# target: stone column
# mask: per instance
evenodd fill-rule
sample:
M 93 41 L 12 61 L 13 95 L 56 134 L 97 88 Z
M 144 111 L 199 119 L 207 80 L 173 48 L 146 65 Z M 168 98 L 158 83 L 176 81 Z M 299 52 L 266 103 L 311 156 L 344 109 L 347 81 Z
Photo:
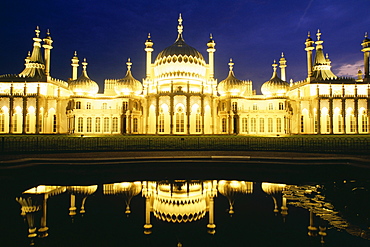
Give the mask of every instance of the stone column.
M 321 100 L 322 99 L 318 98 L 318 102 L 317 117 L 317 134 L 321 134 Z
M 172 136 L 173 132 L 173 128 L 174 124 L 173 126 L 174 109 L 174 96 L 171 92 L 170 99 L 170 110 L 169 115 L 170 113 L 170 133 Z
M 187 129 L 186 134 L 190 134 L 190 97 L 189 93 L 187 93 L 186 98 L 186 110 L 187 122 L 187 126 L 186 124 Z M 188 90 L 189 88 L 189 82 L 188 84 Z

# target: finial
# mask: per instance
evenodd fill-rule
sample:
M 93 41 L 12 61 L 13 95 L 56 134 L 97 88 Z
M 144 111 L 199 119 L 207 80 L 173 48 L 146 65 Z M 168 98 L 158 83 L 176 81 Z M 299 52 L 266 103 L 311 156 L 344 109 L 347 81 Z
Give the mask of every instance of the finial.
M 233 62 L 232 58 L 230 58 L 230 62 L 228 63 L 230 71 L 234 70 L 233 69 L 234 62 L 233 64 L 232 60 Z
M 326 55 L 326 59 L 329 59 L 329 56 L 327 52 Z
M 83 67 L 83 71 L 86 71 L 87 66 L 88 62 L 87 64 L 86 59 L 85 57 L 82 63 Z
M 210 33 L 210 38 L 212 41 L 213 38 L 212 33 Z
M 77 51 L 74 51 L 74 56 L 77 57 Z
M 321 34 L 320 29 L 318 29 L 316 36 L 317 34 L 317 39 L 319 42 L 322 32 Z
M 31 56 L 31 52 L 29 50 L 28 52 L 28 57 L 30 57 Z
M 276 68 L 277 70 L 276 66 L 277 68 L 276 60 L 274 60 L 272 65 L 273 67 L 274 72 L 276 72 Z
M 310 31 L 308 31 L 308 35 L 306 36 L 310 37 L 311 35 L 310 36 Z
M 128 61 L 126 63 L 128 71 L 130 71 L 132 63 L 131 62 L 130 58 L 128 58 Z
M 281 55 L 282 58 L 284 58 L 284 52 L 282 52 Z
M 365 32 L 365 33 L 364 37 L 367 38 L 368 38 L 368 32 Z
M 180 12 L 178 20 L 179 25 L 178 23 L 178 33 L 181 35 L 183 31 L 182 21 L 183 21 L 181 14 Z
M 39 31 L 39 26 L 37 26 L 35 31 L 37 39 L 39 37 L 40 29 Z
M 50 29 L 47 29 L 47 35 L 50 36 Z
M 151 34 L 149 32 L 148 34 L 148 39 L 150 39 L 151 38 Z

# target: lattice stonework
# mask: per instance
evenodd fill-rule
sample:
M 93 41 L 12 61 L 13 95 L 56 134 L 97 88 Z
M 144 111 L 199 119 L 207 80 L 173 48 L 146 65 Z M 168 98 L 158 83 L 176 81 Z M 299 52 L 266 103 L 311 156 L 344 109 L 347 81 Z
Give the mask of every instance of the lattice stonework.
M 186 96 L 175 96 L 174 99 L 174 106 L 176 106 L 178 104 L 184 104 L 182 105 L 186 106 Z

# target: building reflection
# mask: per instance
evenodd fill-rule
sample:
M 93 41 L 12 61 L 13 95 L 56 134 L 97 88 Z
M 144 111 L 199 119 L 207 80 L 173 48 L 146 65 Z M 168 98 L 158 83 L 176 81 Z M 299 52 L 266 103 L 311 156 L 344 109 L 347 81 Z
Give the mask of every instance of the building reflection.
M 169 223 L 178 224 L 189 223 L 206 218 L 207 222 L 206 228 L 208 233 L 212 235 L 216 233 L 215 208 L 214 198 L 220 194 L 228 200 L 228 212 L 231 217 L 234 213 L 234 206 L 237 202 L 236 198 L 240 196 L 253 195 L 256 190 L 262 191 L 268 197 L 272 197 L 271 207 L 276 216 L 280 213 L 285 223 L 289 207 L 297 207 L 308 211 L 307 225 L 308 235 L 314 238 L 318 238 L 318 242 L 324 244 L 328 229 L 342 230 L 359 237 L 370 240 L 370 232 L 368 227 L 361 227 L 350 223 L 323 193 L 323 185 L 293 185 L 263 182 L 259 183 L 247 181 L 225 180 L 165 180 L 161 181 L 137 181 L 131 182 L 127 181 L 102 185 L 99 191 L 97 185 L 77 186 L 41 185 L 25 190 L 20 197 L 16 197 L 16 201 L 21 205 L 21 213 L 28 225 L 28 237 L 32 246 L 36 237 L 43 238 L 48 236 L 47 216 L 48 200 L 53 197 L 66 193 L 69 199 L 69 215 L 73 219 L 78 213 L 82 215 L 86 213 L 85 205 L 89 196 L 99 193 L 105 196 L 115 195 L 124 200 L 122 213 L 129 215 L 132 210 L 130 205 L 132 200 L 141 193 L 145 203 L 145 215 L 143 225 L 144 234 L 151 235 L 156 223 L 152 221 L 152 216 L 158 220 Z

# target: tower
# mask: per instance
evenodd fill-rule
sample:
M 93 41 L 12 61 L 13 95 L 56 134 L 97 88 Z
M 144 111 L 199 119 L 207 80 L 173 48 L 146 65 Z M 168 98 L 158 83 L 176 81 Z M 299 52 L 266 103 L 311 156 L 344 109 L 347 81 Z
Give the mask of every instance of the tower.
M 208 48 L 207 51 L 209 55 L 209 78 L 214 78 L 214 52 L 216 51 L 215 46 L 216 44 L 213 39 L 212 34 L 210 34 L 210 39 L 208 43 L 207 44 Z
M 366 80 L 370 77 L 369 74 L 369 63 L 370 45 L 370 40 L 367 33 L 365 33 L 365 38 L 361 44 L 363 48 L 361 51 L 364 52 L 364 79 Z
M 148 38 L 145 43 L 145 49 L 144 49 L 146 52 L 146 78 L 148 78 L 151 76 L 151 72 L 152 54 L 153 50 L 154 52 L 153 45 L 153 41 L 152 43 L 150 32 L 148 35 Z
M 43 45 L 44 51 L 45 68 L 45 72 L 46 76 L 50 76 L 50 52 L 53 47 L 52 45 L 53 41 L 50 35 L 50 32 L 48 28 L 47 32 L 47 36 L 43 39 L 44 43 Z
M 71 65 L 72 67 L 72 80 L 76 80 L 77 79 L 78 69 L 79 64 L 79 60 L 77 56 L 77 52 L 75 50 L 73 58 L 71 59 L 72 63 Z
M 285 68 L 287 67 L 286 62 L 286 60 L 284 56 L 284 52 L 283 54 L 282 52 L 281 57 L 279 61 L 280 66 L 279 66 L 281 73 L 281 79 L 284 81 L 286 81 L 286 72 Z
M 305 43 L 306 47 L 305 49 L 307 53 L 307 78 L 309 81 L 312 74 L 312 50 L 315 48 L 313 47 L 314 41 L 313 42 L 310 36 L 310 32 L 308 32 L 308 36 Z

